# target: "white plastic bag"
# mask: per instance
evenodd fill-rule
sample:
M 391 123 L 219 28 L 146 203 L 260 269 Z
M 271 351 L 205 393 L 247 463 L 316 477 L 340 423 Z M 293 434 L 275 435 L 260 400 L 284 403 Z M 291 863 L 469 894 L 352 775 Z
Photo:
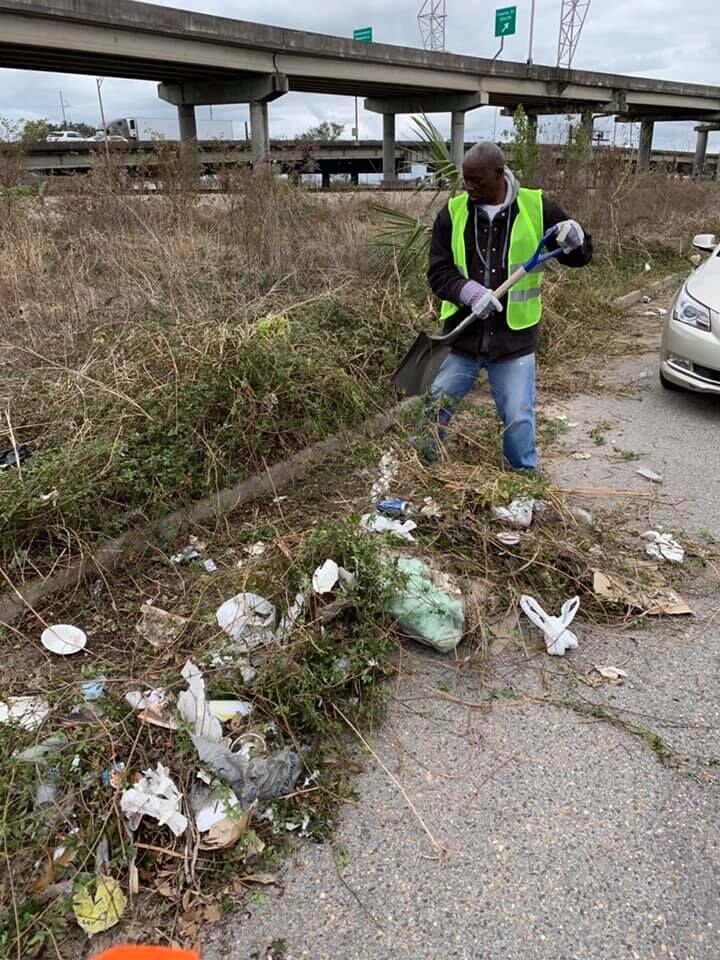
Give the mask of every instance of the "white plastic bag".
M 538 601 L 528 595 L 523 595 L 520 599 L 521 608 L 528 618 L 543 632 L 548 654 L 555 656 L 563 656 L 567 650 L 574 649 L 578 646 L 577 636 L 569 628 L 579 608 L 580 600 L 577 596 L 565 602 L 558 617 L 547 614 Z

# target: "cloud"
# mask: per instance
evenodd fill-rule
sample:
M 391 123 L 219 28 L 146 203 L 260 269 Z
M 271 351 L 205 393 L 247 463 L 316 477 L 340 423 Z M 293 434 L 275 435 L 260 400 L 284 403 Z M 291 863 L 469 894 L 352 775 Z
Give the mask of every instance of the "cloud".
M 713 45 L 720 23 L 720 7 L 715 0 L 693 0 L 691 31 L 687 7 L 670 0 L 605 0 L 596 2 L 591 5 L 573 64 L 579 68 L 693 82 L 714 82 L 707 65 L 715 62 Z M 398 0 L 390 6 L 385 0 L 348 0 L 342 3 L 302 5 L 288 0 L 250 0 L 242 5 L 242 19 L 349 37 L 355 27 L 373 26 L 376 41 L 413 46 L 421 45 L 416 16 L 422 0 Z M 61 120 L 60 89 L 66 103 L 65 112 L 68 119 L 100 123 L 95 78 L 0 70 L 0 81 L 4 89 L 2 113 L 10 119 L 45 117 Z M 272 136 L 291 137 L 326 119 L 345 123 L 347 137 L 354 122 L 354 102 L 352 98 L 291 94 L 270 105 Z M 497 40 L 493 37 L 494 5 L 451 4 L 447 24 L 447 50 L 489 58 L 497 52 Z M 102 88 L 106 117 L 139 116 L 172 116 L 175 109 L 157 98 L 154 83 L 108 79 Z M 560 0 L 537 0 L 533 52 L 534 62 L 554 64 L 557 54 Z M 530 0 L 521 0 L 518 11 L 518 34 L 506 42 L 503 58 L 523 61 L 528 57 Z M 495 111 L 484 109 L 467 114 L 468 138 L 488 137 L 508 127 L 508 121 L 496 118 Z M 657 124 L 656 145 L 690 149 L 693 136 L 691 124 Z M 226 0 L 176 0 L 188 9 L 231 17 L 240 13 L 237 3 Z M 381 118 L 360 110 L 361 137 L 380 138 Z M 244 122 L 247 118 L 247 105 L 213 107 L 214 115 Z M 398 120 L 398 135 L 403 138 L 412 132 L 406 117 Z M 445 130 L 448 119 L 438 114 L 439 125 Z M 207 108 L 200 108 L 200 116 L 206 115 Z

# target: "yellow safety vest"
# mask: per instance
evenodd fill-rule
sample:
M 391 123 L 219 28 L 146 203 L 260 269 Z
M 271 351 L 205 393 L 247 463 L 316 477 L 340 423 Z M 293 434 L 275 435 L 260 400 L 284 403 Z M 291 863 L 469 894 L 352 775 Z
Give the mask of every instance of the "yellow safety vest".
M 525 188 L 520 188 L 517 199 L 518 212 L 512 227 L 509 249 L 508 274 L 513 272 L 533 255 L 544 232 L 543 218 L 542 191 Z M 507 298 L 506 319 L 511 330 L 521 330 L 538 324 L 542 313 L 541 289 L 542 267 L 522 278 L 510 291 Z M 465 237 L 465 231 L 469 216 L 468 194 L 464 192 L 450 199 L 448 205 L 452 228 L 452 249 L 455 265 L 464 276 L 468 277 Z M 441 320 L 445 321 L 454 315 L 460 308 L 452 301 L 443 301 L 441 309 Z

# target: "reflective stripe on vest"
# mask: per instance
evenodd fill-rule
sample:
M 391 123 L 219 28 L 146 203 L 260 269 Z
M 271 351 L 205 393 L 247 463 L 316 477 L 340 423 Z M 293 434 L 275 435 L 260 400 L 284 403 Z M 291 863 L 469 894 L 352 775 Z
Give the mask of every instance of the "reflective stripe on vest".
M 508 260 L 511 272 L 528 260 L 533 254 L 543 234 L 542 191 L 520 188 L 517 199 L 518 212 L 511 231 Z M 505 314 L 508 326 L 513 330 L 519 330 L 534 326 L 539 322 L 542 310 L 541 293 L 542 267 L 523 277 L 513 288 L 508 298 Z M 467 193 L 462 193 L 449 200 L 448 205 L 452 228 L 451 243 L 454 263 L 463 276 L 468 277 L 465 233 L 470 213 Z M 442 321 L 446 321 L 460 309 L 458 305 L 449 301 L 443 301 L 440 316 Z

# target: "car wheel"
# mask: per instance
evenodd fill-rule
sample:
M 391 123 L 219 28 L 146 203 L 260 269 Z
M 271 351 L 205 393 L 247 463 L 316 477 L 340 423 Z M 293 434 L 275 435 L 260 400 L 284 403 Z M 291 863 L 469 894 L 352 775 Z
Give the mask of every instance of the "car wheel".
M 662 387 L 667 390 L 672 391 L 679 392 L 683 392 L 683 388 L 679 386 L 673 382 L 667 379 L 664 374 L 660 371 L 659 377 Z

